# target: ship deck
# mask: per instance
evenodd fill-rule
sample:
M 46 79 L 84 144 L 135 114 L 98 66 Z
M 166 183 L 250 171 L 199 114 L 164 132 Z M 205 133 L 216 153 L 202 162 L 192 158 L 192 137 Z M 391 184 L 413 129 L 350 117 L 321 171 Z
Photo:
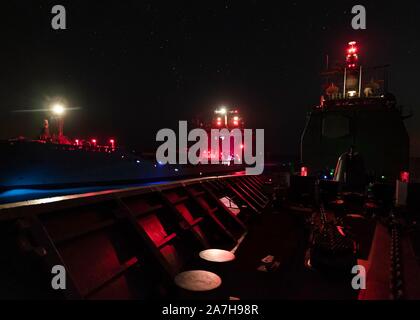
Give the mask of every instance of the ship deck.
M 308 232 L 305 220 L 307 213 L 298 212 L 287 208 L 279 209 L 270 209 L 252 222 L 252 226 L 240 244 L 235 251 L 236 258 L 232 263 L 213 267 L 214 271 L 221 276 L 223 281 L 221 287 L 215 292 L 199 295 L 199 299 L 224 299 L 228 297 L 244 300 L 271 300 L 275 299 L 298 300 L 357 300 L 359 296 L 359 291 L 354 290 L 351 285 L 351 274 L 349 269 L 348 275 L 338 274 L 331 274 L 325 271 L 312 269 L 307 266 L 305 262 L 308 245 Z M 348 222 L 348 226 L 359 243 L 359 261 L 365 265 L 368 263 L 369 254 L 377 222 L 350 218 Z M 263 264 L 261 260 L 270 254 L 279 265 L 274 271 L 259 271 L 258 268 Z M 194 294 L 189 294 L 187 298 L 194 298 Z M 180 298 L 186 298 L 182 293 Z
M 353 275 L 350 270 L 338 273 L 311 267 L 308 261 L 311 209 L 286 202 L 273 202 L 264 196 L 266 185 L 258 177 L 236 176 L 210 177 L 165 183 L 32 200 L 0 205 L 0 230 L 4 238 L 0 246 L 4 253 L 0 258 L 0 280 L 5 286 L 0 291 L 1 298 L 129 299 L 168 298 L 185 299 L 217 299 L 264 300 L 277 299 L 300 300 L 334 300 L 389 299 L 393 282 L 390 249 L 396 247 L 396 241 L 402 245 L 398 254 L 403 262 L 404 296 L 409 299 L 419 299 L 420 282 L 414 275 L 420 272 L 418 257 L 418 229 L 402 233 L 401 241 L 393 238 L 382 218 L 368 215 L 356 211 L 344 216 L 345 231 L 358 243 L 357 262 L 367 269 L 367 290 L 353 290 L 351 283 Z M 220 276 L 222 283 L 217 289 L 206 292 L 187 291 L 175 286 L 174 279 L 178 273 L 192 270 L 207 270 Z M 71 271 L 68 290 L 61 296 L 44 286 L 50 283 L 50 273 L 44 271 L 58 264 L 62 264 Z M 229 250 L 237 256 L 233 261 L 225 263 L 208 263 L 199 257 L 200 250 L 213 248 Z M 243 213 L 237 216 L 219 200 L 228 195 L 239 205 Z M 272 255 L 274 268 L 264 269 L 263 259 Z

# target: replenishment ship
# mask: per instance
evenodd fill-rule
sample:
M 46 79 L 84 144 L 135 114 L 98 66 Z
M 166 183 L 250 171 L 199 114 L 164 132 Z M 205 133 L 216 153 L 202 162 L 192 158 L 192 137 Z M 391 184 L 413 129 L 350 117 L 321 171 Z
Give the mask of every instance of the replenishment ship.
M 210 147 L 207 155 L 209 163 L 212 157 L 218 157 L 220 164 L 181 165 L 163 164 L 157 161 L 155 155 L 149 156 L 138 155 L 118 146 L 116 138 L 110 138 L 104 143 L 95 138 L 83 139 L 66 137 L 63 131 L 64 118 L 66 110 L 62 104 L 52 105 L 51 112 L 53 121 L 45 120 L 39 137 L 35 140 L 23 138 L 6 140 L 0 142 L 1 157 L 0 166 L 5 169 L 0 172 L 0 189 L 33 188 L 49 188 L 77 186 L 125 184 L 177 179 L 189 177 L 198 177 L 213 174 L 223 174 L 243 170 L 244 167 L 233 163 L 234 154 L 210 154 Z M 243 119 L 237 110 L 230 110 L 226 108 L 221 108 L 216 111 L 212 120 L 200 125 L 209 132 L 213 128 L 217 129 L 228 128 L 229 130 L 234 128 L 243 129 Z M 50 122 L 54 122 L 57 133 L 50 132 Z

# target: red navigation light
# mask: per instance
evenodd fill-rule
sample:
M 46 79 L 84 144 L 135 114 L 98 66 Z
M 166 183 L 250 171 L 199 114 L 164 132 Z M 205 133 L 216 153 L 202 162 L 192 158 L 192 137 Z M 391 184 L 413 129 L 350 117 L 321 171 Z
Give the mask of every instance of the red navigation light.
M 91 139 L 91 144 L 92 142 L 93 146 L 96 146 L 97 142 L 97 140 L 95 139 Z
M 110 139 L 109 142 L 111 146 L 111 149 L 114 150 L 115 148 L 115 140 L 114 139 Z
M 349 45 L 348 52 L 352 54 L 352 53 L 356 53 L 358 49 L 356 45 L 357 45 L 356 41 L 351 41 L 347 44 Z
M 358 60 L 358 48 L 355 41 L 352 41 L 348 43 L 346 58 L 347 67 L 351 69 L 356 68 Z
M 239 124 L 239 117 L 238 116 L 234 116 L 233 119 L 233 124 L 234 126 L 238 126 Z
M 348 43 L 349 46 L 347 52 L 349 53 L 347 54 L 353 55 L 351 54 L 356 54 L 358 50 L 358 46 L 357 48 L 356 43 L 355 41 L 352 41 Z
M 79 141 L 80 143 L 79 139 L 75 139 L 75 145 L 78 146 L 79 146 Z
M 306 167 L 301 167 L 301 176 L 303 177 L 307 177 L 308 175 L 308 168 Z
M 401 182 L 408 183 L 409 183 L 409 172 L 405 171 L 401 172 L 400 178 Z

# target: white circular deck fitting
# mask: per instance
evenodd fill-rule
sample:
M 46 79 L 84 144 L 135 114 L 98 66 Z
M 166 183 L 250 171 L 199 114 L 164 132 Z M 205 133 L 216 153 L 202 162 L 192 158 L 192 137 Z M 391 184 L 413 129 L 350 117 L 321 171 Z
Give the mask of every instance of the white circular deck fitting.
M 200 252 L 199 255 L 201 258 L 207 261 L 214 262 L 229 262 L 234 260 L 235 256 L 232 252 L 224 250 L 218 249 L 208 249 Z
M 177 274 L 174 281 L 176 285 L 184 289 L 191 291 L 209 291 L 217 288 L 221 285 L 222 281 L 218 275 L 214 273 L 202 270 L 192 270 Z

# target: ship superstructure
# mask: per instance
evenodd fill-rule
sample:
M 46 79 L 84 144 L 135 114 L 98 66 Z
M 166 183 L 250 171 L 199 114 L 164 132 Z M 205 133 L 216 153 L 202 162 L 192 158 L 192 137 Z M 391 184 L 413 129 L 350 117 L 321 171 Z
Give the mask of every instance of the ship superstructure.
M 393 180 L 408 169 L 409 161 L 409 138 L 404 123 L 405 117 L 402 108 L 398 106 L 395 96 L 388 91 L 387 76 L 387 70 L 388 66 L 364 67 L 359 63 L 359 48 L 356 42 L 352 41 L 347 46 L 345 63 L 332 70 L 328 70 L 322 74 L 325 79 L 323 91 L 319 105 L 313 108 L 308 115 L 307 123 L 301 138 L 301 160 L 305 173 L 330 178 L 334 175 L 334 170 L 339 156 L 352 149 L 363 157 L 366 174 L 372 179 Z

